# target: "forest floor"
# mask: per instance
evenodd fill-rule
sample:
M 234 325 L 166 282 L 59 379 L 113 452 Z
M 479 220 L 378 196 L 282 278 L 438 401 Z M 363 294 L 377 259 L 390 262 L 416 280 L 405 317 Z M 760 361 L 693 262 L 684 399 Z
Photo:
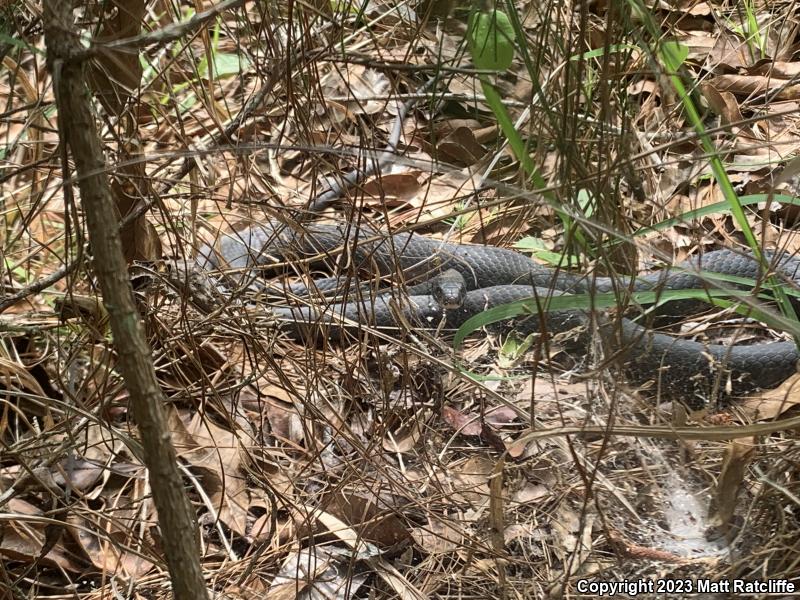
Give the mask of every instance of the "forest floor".
M 243 2 L 168 39 L 153 35 L 134 52 L 102 52 L 87 68 L 112 183 L 122 214 L 140 210 L 122 229 L 135 290 L 147 330 L 188 492 L 198 512 L 203 566 L 217 598 L 534 598 L 594 595 L 602 583 L 619 596 L 637 589 L 641 597 L 734 591 L 733 580 L 772 582 L 774 593 L 799 585 L 800 521 L 795 375 L 780 387 L 691 412 L 650 385 L 638 390 L 608 370 L 600 353 L 575 360 L 560 343 L 482 332 L 454 350 L 452 338 L 421 330 L 394 336 L 365 327 L 336 340 L 321 329 L 300 344 L 271 319 L 268 300 L 239 292 L 200 309 L 169 276 L 162 260 L 191 259 L 202 245 L 255 222 L 293 222 L 300 213 L 322 222 L 366 223 L 387 231 L 413 231 L 448 241 L 515 248 L 544 264 L 603 274 L 640 273 L 721 247 L 750 251 L 748 227 L 762 249 L 798 254 L 796 180 L 800 106 L 797 15 L 791 3 L 672 2 L 647 10 L 635 3 L 510 2 L 497 9 L 509 18 L 515 39 L 509 67 L 493 74 L 476 68 L 467 6 L 370 0 L 359 4 Z M 0 347 L 4 383 L 0 403 L 0 598 L 168 598 L 169 584 L 146 473 L 85 243 L 80 205 L 64 178 L 53 89 L 37 10 L 14 5 L 13 35 L 4 35 L 0 91 L 5 107 L 0 168 L 4 214 L 5 296 Z M 142 15 L 143 35 L 187 20 L 204 6 L 122 0 L 109 8 L 92 5 L 78 11 L 92 36 L 104 43 L 136 36 L 119 14 Z M 717 343 L 793 338 L 719 309 L 686 319 L 672 334 Z M 309 204 L 344 174 L 375 163 L 401 126 L 393 158 L 309 216 Z M 755 423 L 774 423 L 769 435 L 756 435 Z M 31 287 L 61 269 L 48 286 Z

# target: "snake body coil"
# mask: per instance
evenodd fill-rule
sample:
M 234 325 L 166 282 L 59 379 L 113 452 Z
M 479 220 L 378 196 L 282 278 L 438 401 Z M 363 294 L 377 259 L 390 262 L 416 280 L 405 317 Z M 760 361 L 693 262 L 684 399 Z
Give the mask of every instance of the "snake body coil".
M 344 225 L 308 225 L 297 231 L 258 224 L 237 233 L 226 234 L 214 248 L 207 246 L 200 251 L 197 265 L 206 270 L 225 267 L 251 277 L 254 267 L 277 263 L 336 262 L 347 267 L 349 273 L 389 276 L 408 285 L 401 297 L 398 285 L 383 293 L 357 287 L 349 291 L 356 300 L 325 305 L 319 298 L 312 305 L 274 308 L 275 315 L 294 323 L 297 332 L 308 322 L 342 328 L 344 322 L 377 327 L 398 327 L 398 309 L 404 322 L 421 327 L 435 327 L 443 322 L 451 329 L 462 325 L 469 317 L 493 307 L 528 298 L 545 298 L 554 293 L 602 293 L 626 288 L 632 291 L 702 289 L 709 286 L 697 271 L 754 280 L 760 276 L 760 263 L 752 257 L 727 250 L 715 251 L 671 269 L 632 278 L 584 277 L 544 267 L 522 254 L 502 248 L 448 243 L 412 233 L 397 233 L 389 237 L 371 229 L 354 230 Z M 532 315 L 516 321 L 513 327 L 524 332 L 539 331 L 544 325 L 550 333 L 564 331 L 580 326 L 607 340 L 635 381 L 655 380 L 663 394 L 696 405 L 716 395 L 739 394 L 757 388 L 774 387 L 794 372 L 799 357 L 795 344 L 788 342 L 731 346 L 704 344 L 650 331 L 629 320 L 604 321 L 579 310 L 561 310 Z M 462 274 L 468 291 L 460 308 L 444 309 L 432 296 L 428 285 L 433 276 L 452 268 Z M 328 278 L 315 281 L 311 288 L 297 282 L 280 289 L 295 297 L 341 292 L 342 279 Z M 782 259 L 772 266 L 782 279 L 793 284 L 800 279 L 800 260 Z M 575 337 L 576 344 L 584 351 L 592 335 L 587 332 Z

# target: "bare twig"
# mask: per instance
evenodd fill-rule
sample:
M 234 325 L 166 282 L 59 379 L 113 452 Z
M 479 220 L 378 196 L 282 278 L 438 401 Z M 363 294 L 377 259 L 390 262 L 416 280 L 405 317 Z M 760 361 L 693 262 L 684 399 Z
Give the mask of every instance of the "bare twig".
M 38 280 L 22 288 L 13 294 L 3 297 L 0 301 L 0 314 L 15 304 L 31 295 L 36 294 L 59 281 L 73 271 L 80 265 L 80 261 L 74 260 L 58 269 L 49 275 Z
M 110 50 L 119 51 L 125 49 L 136 51 L 143 48 L 155 45 L 162 45 L 180 39 L 195 29 L 218 16 L 225 11 L 237 8 L 243 4 L 245 0 L 225 0 L 206 11 L 198 13 L 186 21 L 173 24 L 149 33 L 132 37 L 92 45 L 89 49 L 77 52 L 70 59 L 81 61 Z

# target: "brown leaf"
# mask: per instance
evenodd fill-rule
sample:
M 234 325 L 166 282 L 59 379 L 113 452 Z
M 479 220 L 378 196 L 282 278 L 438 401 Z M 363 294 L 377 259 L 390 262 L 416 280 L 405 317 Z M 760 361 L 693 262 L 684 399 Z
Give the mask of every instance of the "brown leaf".
M 467 166 L 472 165 L 479 161 L 485 154 L 485 149 L 477 141 L 472 129 L 465 127 L 459 127 L 453 131 L 440 141 L 436 147 L 436 154 L 441 159 L 460 166 Z
M 73 573 L 83 572 L 85 565 L 77 561 L 74 556 L 65 550 L 62 545 L 56 545 L 43 556 L 42 552 L 45 548 L 45 525 L 42 510 L 19 498 L 11 498 L 3 509 L 7 517 L 14 517 L 0 520 L 0 555 L 10 560 L 22 562 L 28 565 L 38 562 L 47 566 L 55 566 Z
M 480 505 L 486 502 L 489 496 L 489 482 L 495 466 L 495 461 L 483 456 L 474 456 L 459 464 L 452 467 L 450 471 L 452 476 L 453 498 L 460 499 L 466 503 Z
M 747 70 L 747 73 L 751 75 L 762 75 L 764 76 L 790 80 L 800 76 L 800 63 L 794 62 L 770 61 L 765 61 L 759 63 L 752 68 Z
M 56 467 L 56 471 L 53 475 L 54 482 L 58 485 L 66 489 L 76 490 L 85 493 L 97 483 L 102 478 L 105 471 L 104 465 L 96 461 L 90 461 L 80 458 L 67 458 L 60 462 Z
M 735 96 L 729 92 L 721 92 L 712 85 L 707 83 L 702 83 L 700 88 L 704 96 L 713 110 L 722 117 L 724 123 L 731 124 L 742 122 L 743 118 L 738 106 Z
M 551 492 L 545 485 L 525 481 L 524 486 L 515 492 L 512 499 L 516 503 L 522 504 L 534 502 L 541 499 L 549 496 Z
M 389 206 L 396 206 L 405 202 L 420 192 L 423 177 L 421 172 L 417 170 L 410 170 L 405 172 L 384 174 L 372 178 L 363 185 L 366 206 L 382 206 L 384 202 Z
M 115 50 L 105 48 L 97 57 L 90 67 L 88 79 L 98 98 L 110 114 L 119 116 L 121 110 L 138 90 L 142 74 L 142 69 L 138 52 L 127 49 Z M 106 11 L 101 29 L 94 41 L 102 47 L 103 43 L 136 36 L 140 33 L 145 11 L 145 3 L 141 0 L 112 0 L 105 5 Z
M 203 417 L 201 413 L 196 413 L 186 431 L 191 435 L 197 446 L 194 450 L 183 454 L 183 458 L 196 469 L 202 469 L 204 487 L 221 519 L 227 526 L 240 535 L 245 535 L 247 523 L 247 509 L 249 501 L 245 479 L 240 469 L 242 446 L 239 435 L 218 426 L 211 420 Z
M 734 71 L 739 68 L 753 63 L 748 50 L 748 45 L 742 41 L 739 37 L 724 31 L 719 31 L 712 34 L 704 32 L 695 31 L 680 37 L 680 41 L 689 48 L 688 59 L 698 63 L 705 64 L 710 69 L 714 69 L 718 73 L 720 68 L 728 72 Z
M 387 431 L 382 440 L 382 446 L 387 452 L 398 453 L 407 453 L 414 449 L 421 438 L 421 428 L 418 419 L 411 419 L 403 422 L 403 424 L 396 430 Z
M 246 533 L 249 497 L 241 467 L 241 459 L 243 446 L 240 435 L 216 425 L 211 419 L 197 411 L 188 424 L 184 424 L 188 412 L 183 411 L 183 418 L 177 409 L 172 406 L 168 413 L 169 426 L 177 449 L 181 457 L 191 466 L 193 471 L 201 475 L 201 484 L 211 500 L 213 510 L 217 511 L 221 520 L 234 531 L 243 537 Z
M 501 453 L 506 452 L 506 446 L 502 439 L 496 430 L 487 423 L 483 423 L 481 430 L 481 439 L 485 442 L 492 448 Z
M 260 542 L 271 541 L 277 544 L 283 544 L 287 543 L 291 540 L 302 539 L 311 534 L 311 529 L 302 523 L 298 524 L 293 518 L 285 516 L 278 516 L 275 524 L 276 530 L 272 531 L 272 522 L 273 518 L 268 512 L 256 519 L 251 529 L 250 538 L 255 542 Z
M 764 76 L 736 75 L 721 75 L 712 79 L 711 83 L 717 90 L 730 92 L 740 96 L 750 97 L 770 93 L 772 100 L 792 100 L 800 98 L 800 85 L 788 85 L 788 81 Z
M 425 552 L 431 555 L 436 555 L 445 554 L 453 552 L 462 546 L 464 536 L 460 528 L 443 521 L 433 518 L 429 518 L 427 527 L 420 527 L 416 528 L 412 531 L 412 535 L 420 548 Z
M 479 176 L 465 169 L 460 171 L 451 171 L 446 174 L 433 177 L 426 186 L 422 186 L 418 192 L 408 199 L 409 205 L 414 208 L 424 209 L 425 213 L 432 217 L 449 215 L 453 208 L 452 198 L 460 196 L 465 196 L 475 192 L 479 183 Z M 420 218 L 418 211 L 414 211 L 411 216 L 416 219 Z
M 482 427 L 479 419 L 477 415 L 473 416 L 467 415 L 449 406 L 443 406 L 441 412 L 443 420 L 452 428 L 460 434 L 468 436 L 477 436 L 481 435 Z
M 714 498 L 714 509 L 711 520 L 717 528 L 727 529 L 734 514 L 738 496 L 743 484 L 747 467 L 750 463 L 758 443 L 756 438 L 742 438 L 731 441 L 728 445 L 725 457 L 717 483 Z
M 274 399 L 268 398 L 264 403 L 265 412 L 273 435 L 280 441 L 299 445 L 303 442 L 305 435 L 301 418 L 295 406 L 289 403 Z
M 342 594 L 345 589 L 354 595 L 366 579 L 366 575 L 352 572 L 352 551 L 336 546 L 316 544 L 288 554 L 283 562 L 268 591 L 263 597 L 276 600 L 294 600 L 298 598 L 351 598 Z M 311 595 L 304 589 L 311 588 L 316 592 Z M 319 592 L 325 590 L 324 594 Z
M 640 79 L 629 84 L 626 90 L 628 95 L 633 96 L 641 94 L 658 94 L 659 90 L 658 83 L 651 79 Z
M 580 512 L 571 508 L 566 502 L 562 502 L 556 510 L 552 520 L 553 548 L 556 555 L 562 558 L 570 567 L 570 573 L 577 573 L 592 550 L 592 540 L 591 533 L 595 515 L 589 514 L 581 516 Z
M 134 552 L 127 549 L 141 549 L 154 543 L 149 534 L 150 528 L 141 526 L 145 523 L 155 526 L 156 516 L 154 511 L 142 511 L 141 498 L 144 494 L 144 480 L 133 483 L 128 494 L 120 494 L 120 489 L 108 490 L 103 494 L 107 510 L 96 513 L 84 511 L 80 514 L 73 514 L 68 518 L 69 532 L 97 570 L 115 573 L 134 578 L 143 576 L 155 566 L 153 562 L 142 556 L 146 551 Z
M 800 403 L 800 374 L 794 374 L 776 389 L 762 391 L 752 394 L 737 403 L 737 409 L 751 421 L 773 420 Z
M 485 414 L 486 421 L 490 424 L 496 426 L 510 423 L 514 421 L 518 420 L 519 416 L 518 412 L 506 405 L 488 409 Z
M 390 548 L 409 539 L 411 535 L 401 519 L 393 511 L 379 508 L 374 501 L 354 493 L 340 492 L 328 496 L 324 504 L 324 509 L 345 523 L 358 533 L 360 538 L 375 544 L 384 549 Z

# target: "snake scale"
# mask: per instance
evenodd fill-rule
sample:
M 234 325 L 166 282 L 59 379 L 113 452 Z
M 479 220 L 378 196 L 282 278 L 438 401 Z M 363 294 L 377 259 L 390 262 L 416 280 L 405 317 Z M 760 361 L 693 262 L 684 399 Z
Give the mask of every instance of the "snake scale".
M 336 296 L 343 280 L 331 278 L 315 280 L 310 289 L 303 283 L 292 283 L 280 288 L 287 297 L 317 296 L 312 303 L 276 307 L 272 311 L 299 334 L 306 324 L 324 324 L 341 329 L 342 320 L 375 327 L 396 327 L 398 306 L 404 321 L 418 327 L 434 328 L 443 322 L 450 328 L 457 328 L 473 315 L 513 301 L 557 293 L 601 293 L 625 288 L 638 291 L 695 289 L 708 287 L 696 271 L 758 280 L 761 265 L 751 256 L 727 250 L 714 251 L 673 268 L 632 278 L 585 277 L 545 267 L 515 251 L 497 247 L 449 243 L 412 233 L 398 233 L 388 236 L 368 227 L 316 224 L 295 228 L 255 224 L 239 232 L 225 234 L 216 244 L 201 248 L 196 263 L 204 271 L 224 269 L 253 279 L 254 268 L 274 264 L 295 264 L 300 261 L 346 265 L 349 273 L 389 276 L 408 285 L 401 296 L 398 284 L 381 293 L 350 285 L 349 302 L 326 300 L 320 295 Z M 628 319 L 599 320 L 580 310 L 558 310 L 529 316 L 512 324 L 525 334 L 545 327 L 551 334 L 581 327 L 586 331 L 574 337 L 575 344 L 585 352 L 594 335 L 605 339 L 623 362 L 632 381 L 657 381 L 659 393 L 695 406 L 713 399 L 777 385 L 795 372 L 799 354 L 793 342 L 723 345 L 705 344 L 651 331 Z M 430 292 L 431 276 L 452 268 L 462 274 L 468 290 L 460 308 L 444 309 Z M 800 280 L 800 259 L 785 258 L 772 265 L 778 275 L 790 284 Z

